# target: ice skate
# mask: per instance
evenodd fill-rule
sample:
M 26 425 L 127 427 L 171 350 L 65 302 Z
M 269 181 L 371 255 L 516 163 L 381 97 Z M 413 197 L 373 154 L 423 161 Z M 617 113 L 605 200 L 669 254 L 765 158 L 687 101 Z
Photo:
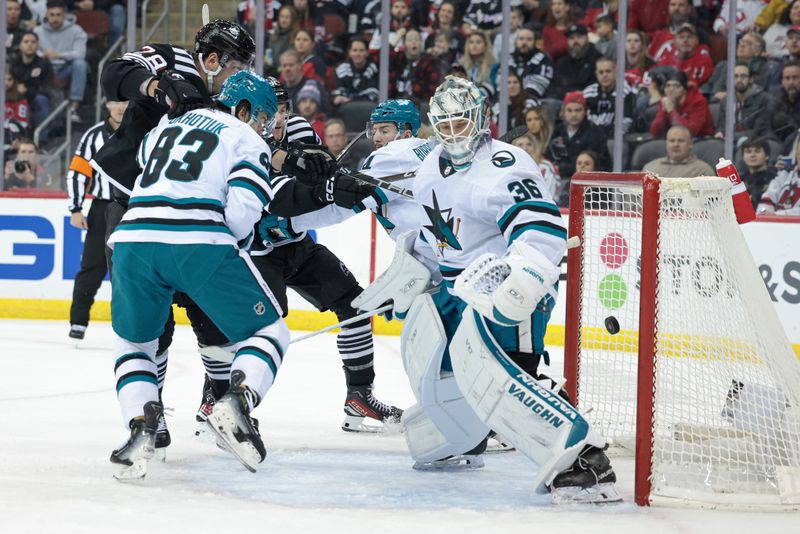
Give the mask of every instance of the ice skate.
M 160 402 L 150 401 L 144 405 L 144 417 L 131 420 L 131 433 L 129 438 L 123 446 L 113 451 L 109 460 L 120 469 L 114 474 L 115 478 L 122 481 L 144 479 L 147 469 L 147 461 L 155 455 L 156 437 L 160 420 L 163 416 L 163 407 Z
M 74 324 L 71 324 L 69 334 L 68 332 L 68 337 L 74 340 L 76 346 L 84 339 L 87 328 L 87 326 Z
M 478 469 L 484 467 L 483 453 L 487 451 L 487 444 L 489 437 L 482 440 L 476 447 L 462 454 L 449 456 L 441 459 L 429 462 L 414 462 L 413 469 L 421 471 L 457 471 L 469 469 Z
M 165 415 L 162 414 L 158 421 L 155 444 L 156 458 L 162 461 L 166 461 L 166 449 L 171 443 L 171 438 L 169 430 L 166 423 Z
M 491 431 L 488 437 L 488 441 L 486 451 L 487 454 L 491 454 L 511 452 L 516 450 L 514 446 L 504 438 L 493 431 Z
M 550 490 L 554 504 L 577 503 L 615 503 L 623 501 L 615 487 L 616 476 L 608 456 L 599 448 L 587 445 L 580 454 L 571 467 L 556 476 L 550 486 Z
M 399 428 L 403 410 L 384 403 L 376 399 L 373 393 L 373 384 L 358 386 L 349 385 L 347 396 L 344 406 L 345 418 L 342 424 L 342 430 L 349 432 L 382 432 L 390 428 Z M 369 424 L 365 422 L 366 417 L 382 423 L 382 425 Z
M 256 472 L 256 466 L 266 458 L 266 450 L 258 431 L 257 426 L 248 415 L 247 402 L 245 397 L 246 387 L 241 385 L 246 375 L 240 371 L 234 371 L 231 378 L 231 386 L 228 392 L 218 401 L 214 405 L 212 410 L 207 419 L 208 426 L 224 446 L 226 450 L 232 453 L 250 472 Z
M 215 443 L 217 440 L 216 436 L 207 424 L 208 417 L 211 413 L 218 399 L 212 386 L 212 382 L 206 374 L 204 384 L 201 404 L 196 415 L 196 426 L 194 436 L 195 440 L 207 443 Z

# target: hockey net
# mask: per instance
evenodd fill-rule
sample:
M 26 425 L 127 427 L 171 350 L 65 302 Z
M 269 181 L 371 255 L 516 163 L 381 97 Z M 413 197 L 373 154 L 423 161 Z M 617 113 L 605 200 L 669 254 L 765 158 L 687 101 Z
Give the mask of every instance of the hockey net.
M 733 215 L 729 181 L 719 178 L 661 179 L 649 174 L 584 173 L 571 179 L 570 236 L 579 236 L 582 245 L 569 250 L 565 355 L 565 372 L 569 391 L 592 423 L 616 448 L 636 451 L 636 500 L 641 506 L 656 501 L 695 504 L 796 508 L 800 502 L 800 366 L 782 327 L 757 268 Z

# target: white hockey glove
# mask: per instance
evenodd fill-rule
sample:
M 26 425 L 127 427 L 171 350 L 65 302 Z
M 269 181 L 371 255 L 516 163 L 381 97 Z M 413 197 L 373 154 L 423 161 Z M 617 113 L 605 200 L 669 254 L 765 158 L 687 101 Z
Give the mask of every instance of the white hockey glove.
M 425 266 L 412 255 L 415 241 L 417 237 L 417 231 L 410 231 L 403 234 L 397 239 L 394 257 L 392 262 L 388 269 L 383 273 L 358 296 L 350 304 L 355 308 L 368 311 L 377 309 L 389 301 L 393 301 L 393 313 L 396 318 L 403 320 L 414 299 L 425 291 L 430 283 L 431 273 Z
M 478 258 L 457 277 L 455 284 L 455 291 L 458 296 L 482 315 L 496 323 L 503 325 L 515 325 L 527 319 L 534 311 L 539 302 L 558 279 L 560 269 L 537 250 L 524 243 L 514 242 L 502 258 L 492 254 L 485 254 Z

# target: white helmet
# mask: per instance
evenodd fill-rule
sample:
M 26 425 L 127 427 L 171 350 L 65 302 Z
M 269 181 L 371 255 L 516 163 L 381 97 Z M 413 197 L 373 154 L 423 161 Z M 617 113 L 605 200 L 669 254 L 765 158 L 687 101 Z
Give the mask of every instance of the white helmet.
M 430 100 L 430 111 L 428 115 L 435 134 L 442 144 L 455 168 L 462 169 L 469 165 L 476 152 L 485 133 L 484 126 L 484 95 L 470 80 L 448 75 Z

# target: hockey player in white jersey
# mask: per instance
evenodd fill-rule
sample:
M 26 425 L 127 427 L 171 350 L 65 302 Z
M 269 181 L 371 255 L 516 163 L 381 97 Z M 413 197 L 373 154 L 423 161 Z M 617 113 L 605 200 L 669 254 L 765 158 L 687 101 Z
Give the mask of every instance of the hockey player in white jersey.
M 230 76 L 215 99 L 218 109 L 197 109 L 170 120 L 166 115 L 142 142 L 138 157 L 143 171 L 133 189 L 128 210 L 108 242 L 114 249 L 112 311 L 115 344 L 117 392 L 125 424 L 130 427 L 130 439 L 111 454 L 111 461 L 121 467 L 119 478 L 144 477 L 147 462 L 154 454 L 156 427 L 164 408 L 159 401 L 155 358 L 157 343 L 169 313 L 174 291 L 183 291 L 199 305 L 230 340 L 237 343 L 229 390 L 215 405 L 208 422 L 228 450 L 253 472 L 266 455 L 265 447 L 248 415 L 272 385 L 290 338 L 279 306 L 245 252 L 238 247 L 252 239 L 252 228 L 273 195 L 269 182 L 269 153 L 257 132 L 271 128 L 276 110 L 276 96 L 262 77 L 243 71 Z
M 415 199 L 427 214 L 421 235 L 437 258 L 445 289 L 433 295 L 424 292 L 431 274 L 413 255 L 415 233 L 400 236 L 392 265 L 352 303 L 362 309 L 375 309 L 392 298 L 397 316 L 407 312 L 401 340 L 402 359 L 418 404 L 406 411 L 403 417 L 406 439 L 416 467 L 471 463 L 470 453 L 493 428 L 538 465 L 531 484 L 539 492 L 550 490 L 555 501 L 607 502 L 620 500 L 614 486 L 615 474 L 604 451 L 605 441 L 593 432 L 579 412 L 567 401 L 558 383 L 538 371 L 541 362 L 549 363 L 543 342 L 546 325 L 554 303 L 560 261 L 566 249 L 567 232 L 559 211 L 543 185 L 538 167 L 523 150 L 488 137 L 482 94 L 472 82 L 449 76 L 432 97 L 429 116 L 439 143 L 422 163 L 413 184 Z
M 393 182 L 396 186 L 410 191 L 413 183 L 413 175 L 431 149 L 427 140 L 415 137 L 421 125 L 419 112 L 413 102 L 404 99 L 384 101 L 373 110 L 366 128 L 367 137 L 372 140 L 375 150 L 365 160 L 360 171 L 377 179 L 402 173 L 411 173 L 411 177 Z M 410 230 L 417 230 L 422 226 L 424 213 L 413 199 L 385 189 L 375 188 L 371 195 L 351 206 L 347 204 L 331 204 L 320 210 L 291 218 L 291 227 L 296 231 L 305 231 L 336 224 L 358 213 L 368 210 L 372 210 L 380 223 L 392 239 Z M 429 258 L 429 266 L 437 265 L 430 250 L 424 243 L 417 248 L 420 257 Z

